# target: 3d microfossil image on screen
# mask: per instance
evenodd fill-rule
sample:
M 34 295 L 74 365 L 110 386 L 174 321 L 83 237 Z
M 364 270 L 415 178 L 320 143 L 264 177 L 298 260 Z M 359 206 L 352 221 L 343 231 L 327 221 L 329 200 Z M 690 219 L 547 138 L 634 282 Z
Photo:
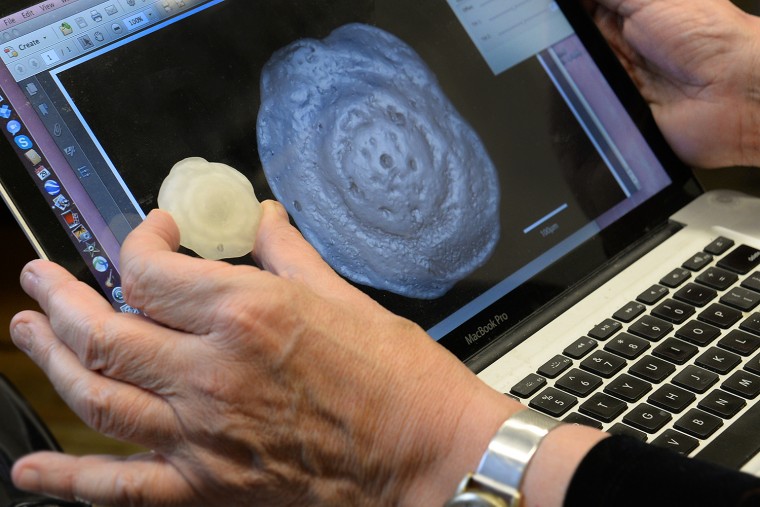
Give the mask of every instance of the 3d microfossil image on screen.
M 411 47 L 390 33 L 369 25 L 351 24 L 338 28 L 323 40 L 301 39 L 276 52 L 263 69 L 261 79 L 261 104 L 257 128 L 258 146 L 266 178 L 275 196 L 284 204 L 303 234 L 337 272 L 358 283 L 414 298 L 437 299 L 488 259 L 499 237 L 499 184 L 496 171 L 479 137 L 444 94 L 434 74 Z

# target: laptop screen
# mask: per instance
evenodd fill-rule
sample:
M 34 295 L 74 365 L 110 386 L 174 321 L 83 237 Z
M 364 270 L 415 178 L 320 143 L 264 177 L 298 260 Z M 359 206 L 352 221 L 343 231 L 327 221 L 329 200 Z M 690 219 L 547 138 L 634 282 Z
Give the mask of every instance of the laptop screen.
M 611 87 L 557 2 L 546 0 L 330 0 L 50 0 L 1 14 L 0 122 L 8 143 L 25 169 L 23 177 L 36 186 L 37 196 L 117 311 L 132 312 L 119 289 L 119 248 L 126 236 L 156 204 L 158 188 L 174 164 L 190 156 L 227 164 L 247 175 L 260 198 L 277 198 L 286 206 L 296 226 L 339 273 L 393 311 L 414 320 L 464 359 L 597 267 L 602 260 L 568 264 L 567 259 L 599 239 L 624 217 L 673 183 L 673 168 L 665 168 L 618 91 Z M 13 195 L 6 166 L 2 170 L 5 197 L 24 219 L 28 204 Z M 562 278 L 549 281 L 540 276 L 564 261 Z M 57 255 L 38 237 L 38 247 L 55 261 Z M 594 246 L 604 260 L 617 252 Z M 643 221 L 629 233 L 653 226 Z

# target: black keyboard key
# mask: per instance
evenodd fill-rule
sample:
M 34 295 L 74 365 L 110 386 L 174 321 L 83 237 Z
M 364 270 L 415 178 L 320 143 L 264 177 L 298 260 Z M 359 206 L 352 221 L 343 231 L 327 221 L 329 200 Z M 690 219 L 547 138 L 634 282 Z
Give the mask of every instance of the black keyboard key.
M 581 359 L 597 347 L 598 343 L 596 340 L 585 336 L 578 339 L 569 346 L 562 352 L 573 359 Z
M 719 329 L 713 326 L 700 322 L 696 320 L 692 320 L 677 330 L 675 336 L 697 345 L 702 346 L 706 346 L 717 338 L 722 333 Z
M 760 410 L 760 402 L 752 406 L 739 418 L 731 423 L 730 427 L 717 436 L 698 453 L 696 457 L 733 469 L 739 469 L 760 451 Z
M 686 281 L 692 276 L 691 271 L 681 268 L 676 268 L 660 280 L 660 284 L 670 288 L 674 288 L 678 287 Z
M 602 379 L 590 373 L 574 368 L 556 382 L 556 386 L 577 396 L 582 397 L 588 396 L 592 392 L 598 388 L 602 383 Z
M 633 334 L 637 335 L 652 341 L 659 341 L 673 329 L 673 325 L 661 319 L 649 315 L 645 315 L 629 326 L 628 331 Z
M 588 415 L 605 422 L 611 422 L 625 411 L 628 407 L 626 403 L 620 400 L 607 395 L 603 393 L 596 393 L 579 407 L 579 411 L 584 414 Z
M 642 338 L 637 337 L 627 333 L 621 333 L 605 345 L 604 349 L 619 355 L 627 359 L 635 359 L 645 352 L 651 346 L 650 342 Z
M 760 353 L 751 359 L 744 365 L 744 369 L 753 373 L 760 375 Z
M 612 319 L 606 319 L 588 332 L 589 337 L 599 340 L 606 340 L 622 329 L 622 324 Z
M 603 428 L 603 424 L 601 422 L 578 413 L 573 412 L 566 416 L 563 422 L 570 424 L 577 424 L 594 428 L 600 430 Z
M 760 348 L 760 337 L 750 334 L 740 330 L 732 330 L 723 338 L 718 342 L 718 346 L 727 350 L 734 352 L 743 356 L 749 356 Z
M 656 433 L 673 418 L 670 413 L 647 404 L 640 404 L 625 415 L 623 421 L 627 424 L 648 433 Z
M 617 423 L 607 430 L 607 432 L 612 435 L 617 435 L 628 436 L 636 439 L 642 442 L 646 442 L 648 438 L 647 434 L 622 423 Z
M 742 282 L 741 286 L 748 289 L 760 292 L 760 271 L 756 271 L 750 275 Z
M 736 367 L 741 361 L 741 357 L 732 353 L 716 347 L 711 347 L 695 360 L 695 364 L 720 374 L 726 374 Z
M 605 393 L 615 396 L 629 402 L 634 402 L 638 401 L 652 389 L 652 384 L 627 374 L 621 374 L 613 379 L 604 389 Z
M 698 407 L 701 409 L 723 418 L 728 419 L 736 415 L 742 409 L 746 406 L 746 401 L 743 399 L 728 393 L 719 389 L 716 389 L 710 393 L 698 403 Z
M 678 373 L 672 380 L 674 384 L 699 394 L 704 393 L 718 381 L 719 375 L 694 365 L 688 365 L 684 370 Z
M 511 388 L 510 393 L 522 398 L 529 398 L 542 388 L 546 386 L 547 382 L 545 378 L 533 373 L 527 376 L 517 384 Z
M 652 383 L 660 383 L 670 376 L 677 368 L 671 363 L 654 357 L 648 356 L 641 359 L 629 369 L 629 373 Z
M 652 354 L 657 357 L 668 360 L 679 365 L 685 363 L 699 351 L 697 347 L 693 345 L 676 338 L 668 338 L 659 345 L 653 350 Z
M 710 267 L 702 273 L 696 278 L 696 281 L 711 288 L 719 290 L 725 290 L 732 286 L 738 279 L 737 275 L 726 270 L 715 267 Z
M 760 335 L 760 313 L 754 313 L 751 315 L 740 324 L 740 329 L 756 334 L 756 335 Z
M 713 257 L 710 253 L 701 252 L 696 254 L 682 264 L 682 267 L 688 269 L 692 271 L 700 271 L 705 267 L 713 261 Z
M 739 245 L 718 262 L 718 266 L 733 272 L 740 274 L 744 274 L 748 273 L 760 263 L 760 251 L 747 245 Z
M 561 417 L 577 404 L 577 398 L 556 388 L 548 387 L 528 403 L 530 407 L 556 418 Z
M 680 324 L 686 321 L 689 317 L 695 313 L 695 309 L 692 305 L 671 299 L 667 299 L 652 310 L 652 314 L 657 317 L 676 324 Z
M 696 399 L 696 395 L 690 391 L 674 386 L 670 384 L 666 384 L 661 387 L 648 398 L 648 402 L 654 405 L 677 413 L 682 411 Z
M 667 296 L 669 292 L 668 288 L 661 285 L 656 284 L 651 287 L 645 291 L 640 294 L 636 299 L 639 302 L 651 305 L 656 303 L 666 296 Z
M 697 409 L 691 409 L 673 425 L 675 428 L 700 439 L 706 439 L 718 430 L 723 424 L 723 420 L 719 418 Z
M 704 248 L 705 252 L 715 255 L 721 255 L 726 252 L 732 247 L 734 246 L 734 241 L 730 239 L 721 236 L 717 238 Z
M 760 293 L 741 287 L 734 287 L 721 297 L 720 302 L 724 304 L 745 312 L 751 311 L 753 309 L 760 303 Z
M 555 378 L 572 366 L 572 360 L 560 355 L 558 355 L 545 363 L 537 370 L 539 375 L 550 378 Z
M 736 371 L 720 386 L 727 391 L 752 400 L 760 394 L 760 377 L 751 373 L 743 371 Z
M 712 324 L 720 328 L 727 329 L 737 322 L 743 317 L 741 312 L 718 303 L 713 303 L 706 309 L 699 314 L 699 320 Z
M 693 283 L 689 283 L 677 291 L 674 295 L 675 299 L 689 304 L 695 306 L 702 307 L 708 303 L 717 296 L 717 293 L 714 289 Z
M 670 429 L 665 429 L 652 443 L 652 444 L 659 447 L 668 449 L 684 456 L 689 454 L 699 446 L 699 441 L 680 432 Z
M 622 322 L 626 323 L 630 322 L 642 314 L 646 310 L 646 306 L 644 304 L 637 302 L 629 302 L 613 314 L 613 318 Z
M 609 378 L 621 370 L 626 364 L 625 360 L 617 356 L 602 350 L 593 352 L 593 354 L 582 361 L 580 365 L 582 369 L 590 372 L 605 378 Z

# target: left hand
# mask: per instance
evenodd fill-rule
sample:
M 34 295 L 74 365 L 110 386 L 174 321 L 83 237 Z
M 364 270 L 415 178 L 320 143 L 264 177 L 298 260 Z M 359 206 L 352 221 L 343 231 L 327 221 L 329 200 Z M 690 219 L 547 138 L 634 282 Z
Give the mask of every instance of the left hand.
M 748 14 L 727 0 L 584 0 L 600 28 L 641 92 L 652 108 L 656 121 L 676 153 L 687 163 L 704 168 L 738 165 L 760 165 L 760 29 L 760 18 Z

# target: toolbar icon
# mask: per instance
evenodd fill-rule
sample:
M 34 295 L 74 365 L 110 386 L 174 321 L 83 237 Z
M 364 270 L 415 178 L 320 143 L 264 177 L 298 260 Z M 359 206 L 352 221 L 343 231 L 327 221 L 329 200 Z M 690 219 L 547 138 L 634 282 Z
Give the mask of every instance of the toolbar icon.
M 71 25 L 67 22 L 63 22 L 60 26 L 61 33 L 65 36 L 67 36 L 73 33 L 73 29 Z
M 92 262 L 93 266 L 98 272 L 102 273 L 106 272 L 109 268 L 109 263 L 105 258 L 101 256 L 96 256 Z
M 44 166 L 41 165 L 36 168 L 35 169 L 35 173 L 38 178 L 42 181 L 43 181 L 48 178 L 51 174 L 51 172 Z
M 96 253 L 100 253 L 101 251 L 95 242 L 91 242 L 93 243 L 86 243 L 85 247 L 82 251 L 82 253 L 86 253 L 89 254 L 91 259 L 94 258 Z
M 10 118 L 12 114 L 12 110 L 7 106 L 9 105 L 4 105 L 0 107 L 0 118 L 6 119 Z
M 61 190 L 60 184 L 56 181 L 52 180 L 49 180 L 44 183 L 44 188 L 47 193 L 52 196 L 56 196 L 60 194 Z
M 82 226 L 80 226 L 71 232 L 74 236 L 80 243 L 89 241 L 93 239 L 92 235 L 87 229 Z
M 36 150 L 32 149 L 25 153 L 26 158 L 34 165 L 40 164 L 42 162 L 42 158 Z
M 21 131 L 22 127 L 22 126 L 20 122 L 15 120 L 11 120 L 6 126 L 7 131 L 13 135 L 14 135 Z
M 24 135 L 19 135 L 14 137 L 14 140 L 18 147 L 24 150 L 28 150 L 33 148 L 34 146 L 31 140 L 28 136 Z
M 72 229 L 81 225 L 79 214 L 72 211 L 65 211 L 61 216 L 64 221 L 69 228 Z
M 86 35 L 79 37 L 78 40 L 83 50 L 87 51 L 93 48 L 94 48 L 95 45 L 91 38 L 87 35 Z
M 13 48 L 9 46 L 6 46 L 3 51 L 8 58 L 15 58 L 19 56 L 19 53 Z
M 115 287 L 112 291 L 112 296 L 115 302 L 120 304 L 124 304 L 125 303 L 125 299 L 122 287 L 118 286 L 119 287 Z
M 60 209 L 58 210 L 65 211 L 71 205 L 70 201 L 63 195 L 57 195 L 53 200 L 54 207 Z

